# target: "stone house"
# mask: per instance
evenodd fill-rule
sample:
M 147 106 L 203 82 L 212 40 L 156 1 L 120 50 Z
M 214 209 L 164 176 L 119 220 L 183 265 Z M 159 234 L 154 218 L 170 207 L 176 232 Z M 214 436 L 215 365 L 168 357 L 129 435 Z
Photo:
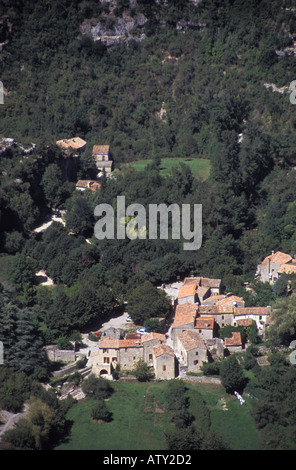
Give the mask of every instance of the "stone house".
M 108 145 L 94 145 L 93 147 L 92 154 L 95 161 L 96 166 L 99 171 L 99 172 L 103 172 L 105 169 L 106 175 L 111 174 L 112 170 L 112 165 L 113 163 L 110 158 L 110 146 Z
M 87 143 L 87 142 L 82 139 L 79 137 L 76 137 L 68 139 L 64 139 L 56 141 L 56 145 L 58 146 L 63 150 L 64 150 L 66 154 L 70 154 L 75 157 L 81 156 L 80 155 L 81 151 L 83 151 Z
M 280 274 L 282 266 L 288 264 L 293 266 L 296 262 L 290 255 L 278 251 L 276 252 L 272 251 L 271 255 L 268 255 L 257 267 L 256 275 L 261 282 L 267 282 L 273 284 L 278 278 Z
M 153 347 L 153 363 L 155 374 L 155 378 L 163 380 L 167 380 L 175 378 L 176 374 L 176 361 L 175 354 L 172 348 L 165 344 L 160 344 Z
M 185 304 L 177 305 L 175 311 L 175 315 L 173 323 L 170 330 L 169 336 L 173 343 L 174 348 L 176 344 L 178 334 L 185 330 L 193 330 L 195 325 L 195 320 L 196 316 L 197 304 L 186 303 Z
M 251 320 L 256 322 L 256 325 L 259 332 L 262 332 L 267 324 L 270 322 L 271 309 L 270 305 L 266 307 L 253 307 L 235 308 L 233 312 L 233 321 L 232 323 L 235 327 L 239 320 L 251 319 Z
M 213 316 L 215 323 L 220 326 L 218 327 L 223 327 L 229 324 L 233 324 L 233 306 L 209 305 L 211 306 L 199 306 L 197 312 L 198 314 L 201 318 L 206 317 Z
M 180 361 L 180 364 L 186 367 L 188 371 L 199 372 L 203 362 L 208 362 L 208 350 L 205 342 L 202 337 L 197 331 L 191 330 L 187 330 L 179 334 L 177 338 L 176 354 Z
M 78 180 L 78 182 L 76 184 L 76 189 L 82 191 L 86 191 L 84 190 L 90 189 L 93 191 L 99 191 L 101 186 L 97 181 L 91 180 Z
M 121 370 L 132 370 L 140 359 L 143 359 L 143 346 L 142 342 L 138 339 L 124 339 L 119 341 L 119 348 L 118 361 L 120 365 Z
M 192 304 L 196 303 L 198 298 L 197 293 L 197 282 L 193 282 L 185 284 L 184 285 L 180 287 L 177 299 L 178 305 L 190 303 Z
M 150 365 L 153 365 L 153 348 L 158 345 L 166 343 L 166 339 L 165 335 L 158 333 L 152 332 L 145 335 L 144 334 L 142 338 L 143 350 L 143 361 Z
M 214 331 L 215 325 L 214 318 L 212 317 L 197 317 L 195 323 L 195 328 L 197 332 L 201 335 L 204 340 L 208 340 L 213 338 L 214 336 Z
M 242 350 L 242 345 L 241 334 L 238 332 L 233 332 L 231 338 L 225 338 L 224 341 L 225 347 L 230 353 L 233 352 L 238 352 Z
M 98 349 L 92 353 L 92 370 L 95 375 L 104 375 L 102 374 L 110 375 L 112 374 L 112 370 L 115 369 L 117 364 L 119 360 L 119 356 L 118 352 L 119 350 L 119 339 L 111 337 L 104 337 L 99 341 L 98 345 Z

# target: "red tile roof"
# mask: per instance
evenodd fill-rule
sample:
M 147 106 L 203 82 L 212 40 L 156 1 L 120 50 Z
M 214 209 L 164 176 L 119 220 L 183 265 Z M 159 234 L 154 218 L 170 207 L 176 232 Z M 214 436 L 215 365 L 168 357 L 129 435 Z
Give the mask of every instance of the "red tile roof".
M 190 330 L 186 330 L 179 334 L 178 337 L 179 340 L 182 344 L 185 350 L 188 351 L 198 348 L 201 349 L 207 349 L 206 345 L 201 335 L 196 331 Z
M 196 312 L 197 306 L 196 304 L 186 303 L 184 304 L 179 304 L 176 306 L 173 327 L 176 327 L 184 325 L 191 323 L 193 323 L 196 316 Z
M 174 352 L 172 349 L 172 348 L 165 344 L 161 344 L 153 347 L 153 352 L 156 358 L 157 357 L 158 357 L 165 354 L 170 356 L 174 357 Z
M 284 264 L 293 259 L 292 258 L 290 255 L 278 251 L 278 252 L 272 254 L 264 258 L 265 259 L 261 262 L 260 266 L 262 266 L 268 263 L 268 259 L 276 264 Z
M 151 332 L 143 336 L 142 339 L 142 343 L 149 342 L 147 341 L 155 340 L 155 339 L 160 341 L 165 342 L 166 338 L 165 339 L 165 335 L 159 333 L 153 332 Z
M 178 299 L 181 298 L 190 297 L 188 296 L 193 296 L 196 294 L 197 284 L 198 283 L 190 283 L 180 287 L 178 295 Z
M 86 145 L 86 141 L 85 141 L 79 137 L 75 137 L 73 138 L 67 139 L 63 139 L 56 142 L 57 145 L 63 148 L 69 148 L 78 149 L 82 148 Z
M 93 155 L 104 155 L 109 153 L 110 146 L 108 145 L 94 145 L 93 148 Z
M 195 328 L 200 329 L 213 329 L 214 327 L 214 318 L 212 317 L 200 317 L 196 319 Z
M 225 338 L 224 341 L 226 347 L 231 346 L 240 346 L 242 345 L 241 334 L 238 332 L 233 332 L 231 338 Z

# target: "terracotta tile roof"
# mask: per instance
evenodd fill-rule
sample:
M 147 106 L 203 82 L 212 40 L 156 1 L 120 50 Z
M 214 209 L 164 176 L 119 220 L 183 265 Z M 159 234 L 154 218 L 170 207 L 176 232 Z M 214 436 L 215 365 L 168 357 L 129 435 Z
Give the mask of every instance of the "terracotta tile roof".
M 141 340 L 141 334 L 137 333 L 126 333 L 125 338 L 123 338 L 127 340 L 134 339 Z
M 234 309 L 234 316 L 247 315 L 268 315 L 270 312 L 270 308 L 268 307 L 238 307 Z
M 170 356 L 174 357 L 174 352 L 172 349 L 172 348 L 165 344 L 161 344 L 153 347 L 153 352 L 156 358 L 157 357 L 158 357 L 165 354 Z
M 203 299 L 202 305 L 204 306 L 211 305 L 215 305 L 221 300 L 225 299 L 227 297 L 224 295 L 211 295 L 211 296 L 204 300 Z
M 229 314 L 233 313 L 233 306 L 231 305 L 200 305 L 202 306 L 198 306 L 198 310 L 197 310 L 200 315 L 211 315 L 224 314 L 229 313 Z
M 110 146 L 108 145 L 94 145 L 93 148 L 93 155 L 104 155 L 109 153 Z
M 184 303 L 186 304 L 181 304 L 176 306 L 175 312 L 175 316 L 173 324 L 173 327 L 176 327 L 191 323 L 193 323 L 196 315 L 196 311 L 197 307 L 196 304 Z
M 99 191 L 101 186 L 101 184 L 93 180 L 80 180 L 76 183 L 76 187 L 79 188 L 83 188 L 87 189 L 88 188 L 94 191 L 98 189 Z
M 199 285 L 200 277 L 186 277 L 184 280 L 184 285 L 194 284 Z
M 199 286 L 197 289 L 197 292 L 198 296 L 202 297 L 208 293 L 210 289 L 209 287 L 203 287 Z
M 143 336 L 142 341 L 142 343 L 149 342 L 147 341 L 155 340 L 155 339 L 160 341 L 165 342 L 166 338 L 165 339 L 165 335 L 159 333 L 153 332 L 151 332 Z
M 188 285 L 194 283 L 202 287 L 207 287 L 211 288 L 215 287 L 216 288 L 221 286 L 221 279 L 216 279 L 200 277 L 188 277 L 184 279 L 184 285 Z
M 98 343 L 99 349 L 107 349 L 109 348 L 114 349 L 118 349 L 119 347 L 119 340 L 115 338 L 111 337 L 105 337 L 103 338 Z
M 221 284 L 221 279 L 201 278 L 200 279 L 200 286 L 212 288 L 220 288 Z
M 242 345 L 241 334 L 238 332 L 233 332 L 231 338 L 225 338 L 224 341 L 226 347 L 231 346 L 240 346 Z
M 178 298 L 182 298 L 195 295 L 197 286 L 197 285 L 196 281 L 195 283 L 191 283 L 181 286 L 179 290 L 178 297 Z
M 82 148 L 88 143 L 79 137 L 75 137 L 73 138 L 67 139 L 63 139 L 56 142 L 57 145 L 63 148 L 69 148 L 78 149 Z
M 201 349 L 207 349 L 206 345 L 202 337 L 198 332 L 191 330 L 186 330 L 179 334 L 178 337 L 179 340 L 182 344 L 186 351 L 190 351 L 190 350 L 198 348 Z
M 236 296 L 234 295 L 230 295 L 232 296 L 224 297 L 223 299 L 217 300 L 219 301 L 215 304 L 218 305 L 230 305 L 234 302 L 245 303 L 243 298 L 241 297 Z
M 278 273 L 281 273 L 292 274 L 296 273 L 296 268 L 295 264 L 291 264 L 287 263 L 288 264 L 284 264 L 279 268 Z
M 140 340 L 138 339 L 124 339 L 122 340 L 118 340 L 119 342 L 119 348 L 127 348 L 138 347 L 136 348 L 142 347 L 142 344 Z
M 264 258 L 265 259 L 261 262 L 260 266 L 262 266 L 268 263 L 268 259 L 269 260 L 277 264 L 284 264 L 293 259 L 292 258 L 290 255 L 278 251 L 278 252 L 272 254 Z
M 212 317 L 200 317 L 196 319 L 195 328 L 200 329 L 213 329 L 214 327 L 214 318 Z

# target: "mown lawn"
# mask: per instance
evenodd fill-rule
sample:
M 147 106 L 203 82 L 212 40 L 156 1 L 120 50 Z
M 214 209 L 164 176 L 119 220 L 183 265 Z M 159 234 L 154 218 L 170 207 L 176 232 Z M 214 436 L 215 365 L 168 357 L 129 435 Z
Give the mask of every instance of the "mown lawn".
M 55 450 L 165 450 L 165 444 L 164 431 L 170 427 L 170 417 L 161 409 L 161 405 L 164 401 L 164 393 L 167 382 L 155 382 L 150 384 L 136 383 L 113 383 L 115 391 L 107 403 L 108 408 L 113 414 L 113 422 L 100 424 L 91 420 L 91 412 L 96 401 L 89 398 L 74 405 L 68 413 L 68 419 L 73 422 L 71 431 L 66 441 L 58 446 Z M 247 398 L 245 406 L 241 406 L 235 397 L 227 395 L 224 389 L 199 384 L 197 385 L 188 385 L 190 401 L 190 410 L 196 417 L 195 426 L 199 425 L 205 429 L 210 425 L 219 432 L 224 440 L 232 450 L 259 450 L 258 433 L 250 417 L 251 400 Z M 200 405 L 200 397 L 200 393 L 207 404 L 210 412 L 208 416 Z
M 168 416 L 164 413 L 156 413 L 146 409 L 146 395 L 149 385 L 138 383 L 133 384 L 125 383 L 113 383 L 115 391 L 107 403 L 107 407 L 113 414 L 113 422 L 101 424 L 91 421 L 91 411 L 95 404 L 95 400 L 89 398 L 73 406 L 68 414 L 68 419 L 73 421 L 73 423 L 68 441 L 58 446 L 56 450 L 161 450 L 165 448 L 164 431 L 168 424 Z
M 241 405 L 234 395 L 228 395 L 223 388 L 219 388 L 209 385 L 198 385 L 198 391 L 201 393 L 209 408 L 212 427 L 218 431 L 231 450 L 260 450 L 259 435 L 258 431 L 253 422 L 251 415 L 252 403 L 252 399 L 244 396 L 245 404 Z
M 178 166 L 180 162 L 181 162 L 189 166 L 191 170 L 194 177 L 204 180 L 208 178 L 210 171 L 210 161 L 205 159 L 187 158 L 165 158 L 161 160 L 161 167 L 160 174 L 164 176 L 170 174 L 171 170 L 174 166 Z M 152 160 L 143 160 L 130 163 L 129 164 L 139 171 L 143 171 L 146 167 Z

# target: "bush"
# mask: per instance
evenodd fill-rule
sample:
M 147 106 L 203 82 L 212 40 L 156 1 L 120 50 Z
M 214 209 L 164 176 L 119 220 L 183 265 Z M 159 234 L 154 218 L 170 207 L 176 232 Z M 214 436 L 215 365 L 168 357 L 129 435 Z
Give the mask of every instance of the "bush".
M 85 394 L 89 396 L 93 396 L 97 398 L 105 399 L 109 397 L 113 393 L 113 389 L 110 383 L 106 380 L 100 377 L 98 378 L 93 374 L 92 374 L 83 382 L 82 387 L 82 389 Z
M 207 376 L 218 375 L 220 374 L 220 362 L 214 361 L 216 362 L 208 363 L 204 362 L 201 367 L 202 372 Z
M 92 409 L 91 414 L 92 419 L 97 420 L 101 420 L 105 422 L 110 422 L 112 419 L 112 414 L 107 408 L 105 403 L 103 399 L 99 399 L 96 404 L 96 406 Z

